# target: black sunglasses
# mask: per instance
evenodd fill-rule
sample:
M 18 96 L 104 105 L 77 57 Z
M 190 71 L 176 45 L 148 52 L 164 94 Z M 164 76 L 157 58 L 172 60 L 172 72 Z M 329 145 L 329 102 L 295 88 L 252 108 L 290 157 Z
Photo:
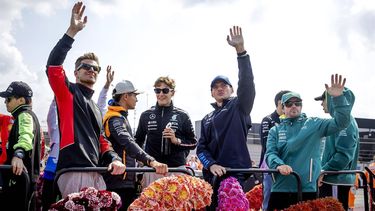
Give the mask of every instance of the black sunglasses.
M 77 70 L 81 69 L 81 68 L 85 70 L 91 70 L 91 67 L 95 72 L 99 73 L 101 69 L 101 67 L 99 66 L 92 65 L 84 63 L 81 63 L 77 68 Z
M 296 107 L 302 106 L 302 102 L 301 101 L 291 102 L 288 101 L 283 104 L 288 108 L 292 107 L 293 105 L 298 106 Z
M 14 97 L 8 97 L 6 98 L 5 99 L 6 104 L 7 103 L 11 101 Z
M 156 94 L 160 94 L 162 91 L 163 94 L 167 94 L 171 91 L 173 91 L 173 89 L 166 88 L 160 89 L 162 88 L 155 88 L 154 91 Z

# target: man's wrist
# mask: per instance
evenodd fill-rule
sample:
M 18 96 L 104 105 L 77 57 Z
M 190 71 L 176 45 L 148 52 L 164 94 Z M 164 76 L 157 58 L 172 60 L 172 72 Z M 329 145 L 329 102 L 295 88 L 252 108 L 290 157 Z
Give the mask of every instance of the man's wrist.
M 247 51 L 245 50 L 241 51 L 237 51 L 237 56 L 240 57 L 245 56 L 247 53 Z
M 180 145 L 182 141 L 180 140 L 182 139 L 176 138 L 176 143 L 174 144 L 179 145 Z
M 19 149 L 15 151 L 13 155 L 15 157 L 22 159 L 25 157 L 25 154 L 23 150 L 21 149 Z

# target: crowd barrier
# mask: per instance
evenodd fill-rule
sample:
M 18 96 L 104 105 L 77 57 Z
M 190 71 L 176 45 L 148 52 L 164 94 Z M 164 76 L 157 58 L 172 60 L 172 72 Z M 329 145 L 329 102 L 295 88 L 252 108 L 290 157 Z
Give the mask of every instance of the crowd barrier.
M 58 185 L 57 187 L 57 182 L 61 175 L 68 172 L 91 172 L 104 173 L 108 172 L 108 168 L 106 167 L 75 167 L 73 168 L 68 168 L 62 169 L 56 172 L 56 173 L 53 184 L 53 194 L 57 196 L 57 191 Z M 127 167 L 125 171 L 126 172 L 133 172 L 142 173 L 151 172 L 155 172 L 157 171 L 153 168 L 143 168 Z M 183 173 L 192 176 L 194 175 L 190 169 L 184 168 L 168 168 L 168 172 L 173 173 Z

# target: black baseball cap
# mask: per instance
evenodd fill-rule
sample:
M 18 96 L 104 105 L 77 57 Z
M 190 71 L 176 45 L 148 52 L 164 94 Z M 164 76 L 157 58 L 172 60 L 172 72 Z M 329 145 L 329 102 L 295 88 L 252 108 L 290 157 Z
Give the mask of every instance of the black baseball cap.
M 316 102 L 317 101 L 324 101 L 326 97 L 325 90 L 322 95 L 314 98 Z
M 11 83 L 5 91 L 1 92 L 0 93 L 0 97 L 5 98 L 14 96 L 23 97 L 31 97 L 33 96 L 33 92 L 29 85 L 24 82 L 20 81 L 15 81 Z

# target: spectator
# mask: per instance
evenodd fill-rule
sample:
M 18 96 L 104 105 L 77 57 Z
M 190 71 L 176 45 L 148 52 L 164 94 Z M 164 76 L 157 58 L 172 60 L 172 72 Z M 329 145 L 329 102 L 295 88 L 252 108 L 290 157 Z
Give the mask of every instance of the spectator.
M 187 164 L 188 164 L 188 166 L 192 168 L 194 170 L 198 170 L 198 166 L 199 166 L 197 159 L 198 158 L 194 155 L 192 155 L 189 160 Z
M 93 88 L 100 70 L 99 62 L 97 56 L 93 53 L 87 53 L 80 57 L 76 61 L 74 74 L 76 79 L 76 83 L 71 83 L 67 78 L 62 65 L 68 52 L 71 48 L 75 35 L 83 29 L 87 22 L 87 17 L 83 16 L 85 7 L 81 1 L 73 5 L 70 25 L 66 33 L 56 45 L 50 54 L 47 64 L 47 75 L 52 89 L 54 93 L 58 111 L 60 138 L 60 148 L 58 161 L 56 170 L 73 167 L 96 167 L 100 165 L 99 161 L 104 165 L 108 165 L 108 169 L 115 175 L 124 173 L 125 167 L 118 156 L 113 150 L 109 142 L 101 136 L 102 120 L 102 116 L 98 107 L 91 98 L 94 92 Z M 69 193 L 78 192 L 81 188 L 89 186 L 99 189 L 106 189 L 105 183 L 101 175 L 96 172 L 70 172 L 62 175 L 58 181 L 59 189 L 64 199 Z
M 103 123 L 106 138 L 111 142 L 117 154 L 122 155 L 122 162 L 128 167 L 136 167 L 136 160 L 144 163 L 144 164 L 155 168 L 158 174 L 165 174 L 168 170 L 168 166 L 158 162 L 152 157 L 143 151 L 134 140 L 131 127 L 127 118 L 129 110 L 133 110 L 135 108 L 137 100 L 137 95 L 141 93 L 136 90 L 130 81 L 124 80 L 126 81 L 119 82 L 115 87 L 112 93 L 112 101 L 105 116 L 104 115 Z M 114 176 L 107 174 L 104 176 L 108 189 L 117 193 L 120 195 L 122 202 L 122 207 L 118 210 L 127 210 L 128 206 L 136 199 L 137 195 L 136 184 L 136 177 L 135 172 L 128 172 L 125 176 L 119 175 Z
M 232 85 L 227 77 L 223 76 L 216 76 L 211 83 L 211 94 L 215 101 L 212 105 L 215 109 L 203 118 L 201 125 L 201 135 L 197 149 L 197 154 L 204 167 L 203 174 L 205 180 L 211 182 L 213 176 L 222 176 L 227 173 L 225 168 L 252 168 L 252 163 L 247 146 L 247 133 L 251 126 L 250 113 L 252 109 L 255 96 L 255 88 L 253 80 L 253 75 L 249 57 L 244 47 L 244 40 L 242 34 L 242 28 L 235 26 L 230 31 L 230 35 L 227 36 L 227 41 L 230 46 L 234 47 L 237 53 L 237 57 L 239 70 L 238 74 L 239 78 L 238 84 L 237 97 L 231 97 L 234 91 Z M 217 207 L 217 191 L 218 187 L 215 183 L 212 204 L 212 208 Z M 248 176 L 238 174 L 234 175 L 238 180 L 242 186 Z
M 260 132 L 260 137 L 262 148 L 260 159 L 259 168 L 263 168 L 268 169 L 268 167 L 265 160 L 264 159 L 264 155 L 266 151 L 266 147 L 269 130 L 274 126 L 280 123 L 280 116 L 283 115 L 283 112 L 281 100 L 282 95 L 291 91 L 288 91 L 283 90 L 279 92 L 275 96 L 274 100 L 276 108 L 276 110 L 271 114 L 264 117 L 261 123 Z M 262 210 L 267 211 L 268 204 L 269 198 L 271 191 L 272 182 L 272 178 L 270 174 L 264 174 L 263 183 L 263 199 Z
M 186 158 L 191 150 L 195 149 L 197 143 L 192 123 L 187 113 L 183 110 L 174 106 L 172 100 L 175 93 L 175 81 L 168 77 L 159 77 L 154 84 L 154 91 L 156 95 L 157 101 L 156 105 L 147 110 L 141 114 L 137 131 L 136 132 L 135 139 L 139 146 L 143 146 L 146 140 L 145 151 L 159 162 L 167 164 L 170 167 L 184 167 L 186 163 Z M 150 185 L 148 184 L 163 176 L 151 173 L 144 173 L 144 186 Z
M 301 113 L 302 107 L 302 99 L 299 94 L 292 92 L 287 93 L 282 96 L 282 101 L 285 118 L 281 120 L 280 124 L 273 127 L 269 132 L 267 143 L 266 160 L 270 169 L 276 169 L 281 173 L 275 175 L 275 181 L 272 186 L 271 193 L 269 201 L 268 210 L 280 209 L 284 209 L 297 202 L 297 186 L 295 178 L 288 175 L 293 171 L 300 175 L 302 184 L 302 194 L 303 200 L 316 199 L 316 183 L 321 170 L 320 149 L 321 138 L 335 133 L 347 127 L 350 122 L 350 112 L 352 107 L 348 102 L 343 92 L 346 80 L 336 74 L 331 76 L 331 86 L 326 85 L 326 89 L 330 96 L 335 110 L 334 118 L 329 119 L 315 118 L 307 118 L 305 114 Z
M 359 150 L 359 129 L 354 117 L 350 116 L 350 123 L 348 127 L 327 137 L 326 136 L 325 145 L 322 158 L 322 170 L 327 171 L 356 170 Z M 326 197 L 330 196 L 338 199 L 342 203 L 345 210 L 348 210 L 348 198 L 350 189 L 355 181 L 355 174 L 340 174 L 336 175 L 326 175 L 319 178 L 319 197 Z M 331 98 L 325 90 L 322 96 L 316 97 L 315 100 L 323 102 L 321 104 L 325 113 L 329 113 L 333 118 L 336 111 Z M 350 106 L 354 106 L 355 97 L 352 91 L 345 87 L 343 93 Z
M 9 134 L 8 144 L 6 152 L 7 156 L 5 164 L 12 166 L 12 173 L 8 172 L 3 172 L 4 186 L 4 193 L 0 200 L 1 207 L 12 207 L 13 210 L 26 210 L 24 203 L 12 203 L 15 199 L 25 195 L 25 182 L 26 182 L 23 177 L 19 177 L 23 171 L 27 172 L 30 178 L 30 192 L 26 194 L 27 198 L 29 198 L 34 190 L 36 181 L 39 175 L 41 132 L 38 119 L 32 110 L 32 98 L 33 94 L 32 90 L 25 82 L 19 81 L 14 81 L 9 86 L 6 91 L 0 92 L 0 97 L 5 98 L 5 102 L 7 109 L 7 111 L 11 113 L 14 119 L 14 123 Z M 31 204 L 35 205 L 35 201 Z

